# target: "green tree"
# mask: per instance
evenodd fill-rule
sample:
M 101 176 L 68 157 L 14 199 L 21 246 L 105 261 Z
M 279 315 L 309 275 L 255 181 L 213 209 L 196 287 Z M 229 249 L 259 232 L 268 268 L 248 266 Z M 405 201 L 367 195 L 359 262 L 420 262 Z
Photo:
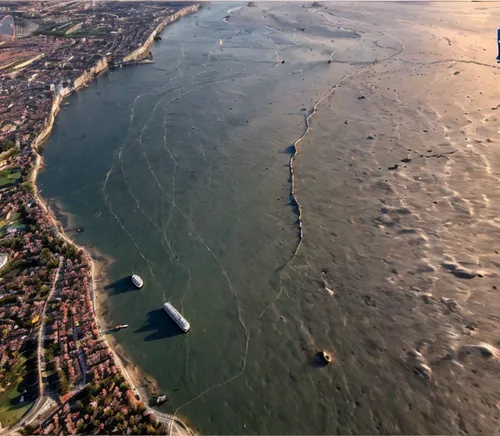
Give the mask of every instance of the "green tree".
M 15 147 L 15 142 L 11 140 L 4 140 L 0 145 L 0 152 L 4 152 L 9 150 L 14 147 Z
M 59 391 L 60 395 L 64 395 L 68 393 L 70 389 L 70 384 L 67 378 L 62 370 L 58 370 L 57 372 L 59 380 Z
M 28 424 L 28 425 L 25 426 L 21 431 L 23 435 L 31 435 L 37 430 L 37 426 Z

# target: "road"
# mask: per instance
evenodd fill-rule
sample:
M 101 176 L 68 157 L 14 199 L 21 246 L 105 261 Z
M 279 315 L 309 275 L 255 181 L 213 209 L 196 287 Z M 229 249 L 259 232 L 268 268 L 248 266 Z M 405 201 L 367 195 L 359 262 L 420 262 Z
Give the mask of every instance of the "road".
M 48 417 L 58 406 L 56 402 L 48 396 L 44 396 L 37 399 L 28 413 L 13 427 L 9 429 L 3 429 L 0 434 L 5 435 L 10 435 L 19 434 L 22 427 L 31 424 L 34 420 L 42 421 Z
M 39 390 L 39 398 L 42 398 L 44 395 L 44 389 L 43 378 L 42 374 L 44 367 L 44 356 L 43 347 L 45 335 L 45 322 L 46 310 L 56 288 L 56 285 L 59 279 L 60 274 L 63 264 L 63 259 L 64 259 L 61 255 L 59 258 L 59 265 L 57 270 L 52 284 L 51 289 L 44 306 L 40 318 L 40 325 L 38 334 L 37 355 L 38 374 Z
M 37 365 L 39 392 L 39 396 L 27 414 L 13 427 L 1 434 L 15 434 L 24 426 L 32 423 L 33 421 L 48 415 L 57 407 L 57 403 L 49 397 L 44 395 L 43 371 L 44 369 L 44 347 L 43 347 L 45 336 L 45 324 L 46 310 L 56 288 L 57 283 L 59 280 L 64 258 L 60 255 L 59 260 L 59 264 L 48 296 L 40 316 L 40 324 L 37 337 Z
M 148 406 L 147 410 L 155 415 L 158 420 L 167 426 L 169 436 L 193 436 L 196 434 L 184 425 L 180 420 L 169 414 L 162 413 L 149 407 Z

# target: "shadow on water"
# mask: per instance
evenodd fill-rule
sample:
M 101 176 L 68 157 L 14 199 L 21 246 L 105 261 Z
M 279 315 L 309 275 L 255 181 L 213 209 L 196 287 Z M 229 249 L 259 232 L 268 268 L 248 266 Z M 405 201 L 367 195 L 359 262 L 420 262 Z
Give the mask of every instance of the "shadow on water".
M 105 291 L 107 291 L 109 295 L 114 295 L 132 291 L 138 289 L 134 285 L 129 277 L 125 277 L 107 285 L 104 288 Z
M 287 154 L 291 156 L 295 155 L 296 149 L 294 144 L 292 144 L 288 146 L 283 150 L 283 153 Z M 285 166 L 289 166 L 288 164 Z
M 149 312 L 147 317 L 146 324 L 137 330 L 135 333 L 148 332 L 152 332 L 144 338 L 144 342 L 153 341 L 176 336 L 184 334 L 182 331 L 177 325 L 164 311 L 163 309 L 156 309 Z
M 322 357 L 322 353 L 318 351 L 315 355 L 310 358 L 308 362 L 309 366 L 313 367 L 314 368 L 324 368 L 328 366 L 330 362 L 325 361 Z

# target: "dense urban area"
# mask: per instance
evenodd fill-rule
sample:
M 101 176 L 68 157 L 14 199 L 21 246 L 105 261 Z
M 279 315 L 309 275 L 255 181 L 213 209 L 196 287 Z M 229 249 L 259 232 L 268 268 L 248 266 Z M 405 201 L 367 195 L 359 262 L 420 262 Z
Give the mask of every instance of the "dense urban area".
M 94 313 L 92 265 L 90 258 L 62 234 L 38 196 L 34 182 L 40 163 L 41 144 L 48 135 L 59 106 L 64 96 L 85 85 L 107 69 L 141 60 L 150 55 L 149 47 L 160 26 L 196 9 L 196 5 L 158 2 L 136 3 L 77 1 L 0 3 L 0 156 L 0 432 L 8 428 L 27 434 L 163 434 L 169 431 L 169 420 L 155 413 L 141 400 L 98 327 Z

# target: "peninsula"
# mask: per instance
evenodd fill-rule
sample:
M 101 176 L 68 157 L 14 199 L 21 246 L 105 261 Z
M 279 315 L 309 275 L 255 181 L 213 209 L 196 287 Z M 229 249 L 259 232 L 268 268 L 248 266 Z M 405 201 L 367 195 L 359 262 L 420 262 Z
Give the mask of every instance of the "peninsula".
M 34 182 L 41 164 L 42 143 L 48 137 L 64 97 L 85 86 L 108 69 L 139 62 L 150 56 L 150 46 L 164 26 L 199 8 L 197 4 L 150 2 L 145 3 L 97 2 L 88 1 L 72 2 L 11 2 L 0 4 L 1 33 L 0 38 L 0 422 L 0 433 L 17 431 L 26 434 L 137 434 L 192 433 L 179 420 L 153 411 L 143 402 L 119 359 L 105 339 L 97 322 L 94 299 L 95 286 L 93 262 L 88 253 L 69 239 L 41 200 Z

